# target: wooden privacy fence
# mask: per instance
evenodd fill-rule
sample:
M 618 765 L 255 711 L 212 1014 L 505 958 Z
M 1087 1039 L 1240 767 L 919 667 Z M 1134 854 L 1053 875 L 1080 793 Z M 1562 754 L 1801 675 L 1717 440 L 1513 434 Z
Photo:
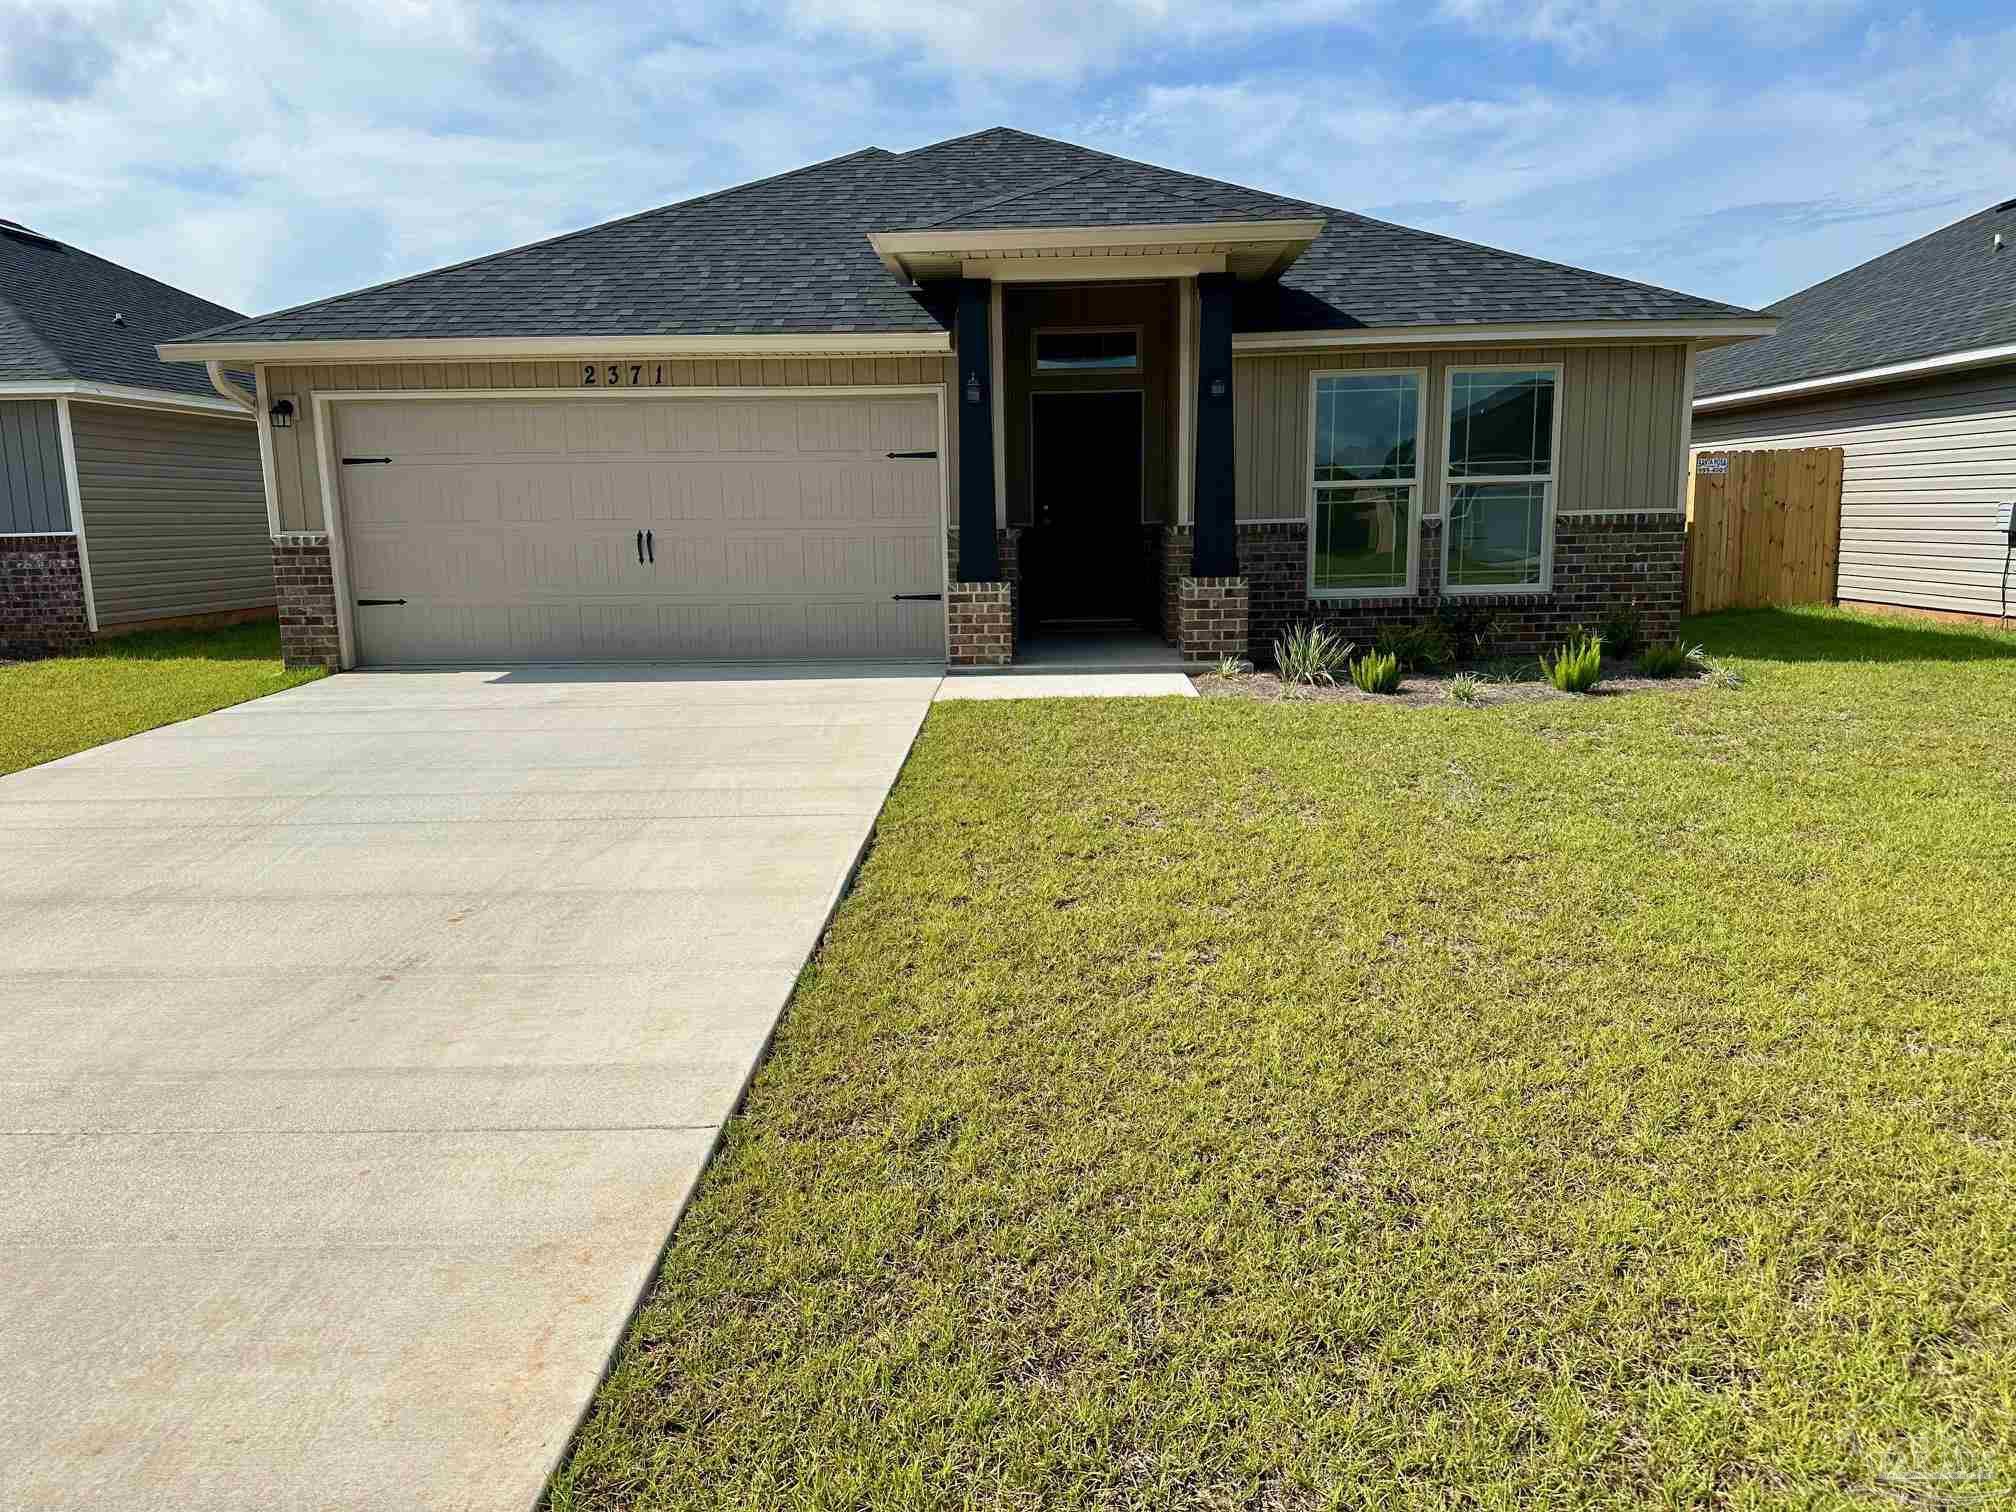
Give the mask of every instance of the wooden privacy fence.
M 1703 613 L 1725 608 L 1835 601 L 1838 583 L 1843 449 L 1822 447 L 1778 450 L 1701 451 L 1694 456 L 1688 492 L 1687 613 Z

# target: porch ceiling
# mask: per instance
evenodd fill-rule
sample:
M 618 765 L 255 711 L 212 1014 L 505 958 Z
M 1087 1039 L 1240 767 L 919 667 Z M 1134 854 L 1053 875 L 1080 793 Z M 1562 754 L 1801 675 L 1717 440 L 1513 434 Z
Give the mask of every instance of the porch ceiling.
M 886 267 L 909 283 L 966 276 L 1021 282 L 1111 278 L 1173 277 L 1224 271 L 1247 281 L 1268 277 L 1287 267 L 1321 234 L 1325 221 L 1277 221 L 1065 227 L 1008 227 L 979 230 L 925 230 L 870 232 L 868 239 Z

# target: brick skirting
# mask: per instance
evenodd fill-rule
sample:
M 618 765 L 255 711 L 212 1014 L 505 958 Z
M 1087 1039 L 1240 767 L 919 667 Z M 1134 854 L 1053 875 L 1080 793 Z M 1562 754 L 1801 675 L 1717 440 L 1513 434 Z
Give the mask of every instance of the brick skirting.
M 21 658 L 61 655 L 81 650 L 91 643 L 82 571 L 76 537 L 66 534 L 8 536 L 0 539 L 0 657 Z
M 335 669 L 340 665 L 340 648 L 333 574 L 327 536 L 316 532 L 274 537 L 272 553 L 283 664 L 289 668 L 320 667 Z
M 1214 661 L 1227 656 L 1244 658 L 1248 655 L 1249 627 L 1248 579 L 1238 576 L 1201 578 L 1185 575 L 1178 580 L 1176 602 L 1177 644 L 1188 661 Z
M 947 612 L 948 664 L 956 667 L 1005 666 L 1013 660 L 1016 585 L 1008 581 L 949 583 L 946 602 Z
M 1381 626 L 1418 623 L 1441 611 L 1490 618 L 1486 649 L 1489 654 L 1530 654 L 1556 646 L 1580 625 L 1595 628 L 1612 615 L 1634 614 L 1648 640 L 1674 636 L 1684 597 L 1685 522 L 1678 512 L 1616 512 L 1558 517 L 1556 524 L 1552 589 L 1546 593 L 1444 594 L 1440 591 L 1441 517 L 1423 518 L 1416 594 L 1397 598 L 1312 599 L 1307 592 L 1308 527 L 1300 522 L 1241 525 L 1238 532 L 1239 563 L 1249 585 L 1250 654 L 1258 661 L 1272 661 L 1272 642 L 1295 622 L 1319 621 L 1362 646 L 1376 644 Z

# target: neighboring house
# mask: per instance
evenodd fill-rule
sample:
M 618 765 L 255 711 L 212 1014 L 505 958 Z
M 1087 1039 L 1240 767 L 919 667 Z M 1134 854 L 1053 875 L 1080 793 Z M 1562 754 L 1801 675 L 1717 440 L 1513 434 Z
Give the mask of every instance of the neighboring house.
M 1010 660 L 1019 637 L 1147 626 L 1192 660 L 1259 651 L 1291 620 L 1322 617 L 1353 636 L 1453 604 L 1495 615 L 1503 646 L 1535 646 L 1632 604 L 1658 632 L 1679 610 L 1685 444 L 1693 351 L 1771 331 L 1755 313 L 998 128 L 899 154 L 874 148 L 548 241 L 163 344 L 163 357 L 254 368 L 271 454 L 283 644 L 297 664 L 899 655 L 982 665 Z
M 2009 579 L 2010 537 L 2003 506 L 2016 498 L 2016 200 L 2008 200 L 1789 297 L 1767 310 L 1782 322 L 1776 335 L 1752 344 L 1705 354 L 1698 363 L 1692 444 L 1697 450 L 1824 446 L 1843 448 L 1840 600 L 1992 616 L 2016 606 L 2016 584 Z
M 0 221 L 0 655 L 41 654 L 78 648 L 97 634 L 271 614 L 275 599 L 256 430 L 250 408 L 220 396 L 199 370 L 159 360 L 154 344 L 197 323 L 236 317 L 233 312 L 8 221 Z

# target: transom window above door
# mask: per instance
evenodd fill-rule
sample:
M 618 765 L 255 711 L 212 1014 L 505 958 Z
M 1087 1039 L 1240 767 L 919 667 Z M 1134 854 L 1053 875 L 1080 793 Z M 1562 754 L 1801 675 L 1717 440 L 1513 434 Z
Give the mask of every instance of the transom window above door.
M 1310 592 L 1342 597 L 1390 595 L 1410 592 L 1414 579 L 1415 525 L 1419 515 L 1420 449 L 1425 375 L 1420 369 L 1316 374 L 1311 381 Z
M 1140 368 L 1140 334 L 1134 329 L 1108 330 L 1059 330 L 1037 331 L 1034 335 L 1034 366 L 1039 372 L 1095 372 L 1134 371 Z

